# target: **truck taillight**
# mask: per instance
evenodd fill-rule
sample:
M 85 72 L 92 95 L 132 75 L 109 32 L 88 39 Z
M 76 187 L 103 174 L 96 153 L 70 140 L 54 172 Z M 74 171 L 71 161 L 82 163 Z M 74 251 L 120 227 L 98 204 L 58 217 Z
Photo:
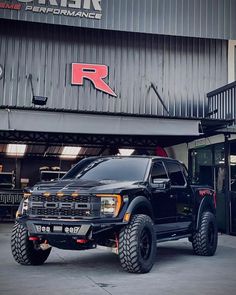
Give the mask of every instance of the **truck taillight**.
M 216 192 L 214 192 L 213 196 L 215 208 L 216 208 Z

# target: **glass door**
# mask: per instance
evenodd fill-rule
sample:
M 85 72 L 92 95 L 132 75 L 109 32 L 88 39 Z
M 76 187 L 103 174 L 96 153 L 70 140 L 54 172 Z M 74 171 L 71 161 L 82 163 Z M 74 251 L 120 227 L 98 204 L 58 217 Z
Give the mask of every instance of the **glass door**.
M 214 167 L 214 171 L 215 179 L 214 188 L 216 192 L 217 200 L 217 209 L 216 214 L 218 226 L 218 228 L 221 232 L 226 230 L 226 194 L 225 185 L 226 181 L 225 179 L 226 173 L 226 169 L 224 164 L 220 164 L 215 166 Z
M 225 157 L 225 153 L 224 144 L 216 144 L 218 145 L 213 145 L 196 149 L 191 151 L 191 159 L 190 159 L 193 183 L 203 185 L 208 185 L 212 187 L 216 191 L 217 199 L 217 221 L 219 230 L 225 232 L 226 230 L 226 176 Z

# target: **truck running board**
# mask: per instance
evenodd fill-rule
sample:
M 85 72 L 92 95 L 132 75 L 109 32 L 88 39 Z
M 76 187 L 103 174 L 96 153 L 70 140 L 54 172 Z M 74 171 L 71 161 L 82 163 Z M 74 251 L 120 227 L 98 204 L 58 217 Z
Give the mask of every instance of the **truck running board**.
M 179 239 L 191 237 L 191 234 L 186 234 L 184 235 L 177 235 L 166 238 L 162 238 L 158 239 L 157 237 L 157 243 L 166 242 L 168 241 L 179 240 Z

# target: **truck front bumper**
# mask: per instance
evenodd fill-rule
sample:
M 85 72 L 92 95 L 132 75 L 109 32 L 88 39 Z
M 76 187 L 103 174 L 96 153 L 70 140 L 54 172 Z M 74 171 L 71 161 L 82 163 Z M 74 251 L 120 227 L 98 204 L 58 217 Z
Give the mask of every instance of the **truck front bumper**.
M 118 232 L 120 228 L 127 223 L 119 221 L 109 222 L 102 222 L 102 220 L 97 221 L 81 220 L 62 220 L 40 219 L 29 219 L 25 220 L 20 218 L 18 221 L 24 223 L 28 230 L 29 238 L 34 237 L 44 241 L 47 240 L 50 245 L 63 249 L 71 249 L 78 250 L 94 248 L 99 237 L 106 235 L 106 232 L 111 231 Z

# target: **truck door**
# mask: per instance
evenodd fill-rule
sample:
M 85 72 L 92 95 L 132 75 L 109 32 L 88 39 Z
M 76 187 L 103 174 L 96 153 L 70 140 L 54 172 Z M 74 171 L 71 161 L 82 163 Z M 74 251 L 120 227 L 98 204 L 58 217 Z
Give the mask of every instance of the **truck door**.
M 170 189 L 162 190 L 154 190 L 156 189 L 152 190 L 152 198 L 151 200 L 154 213 L 155 221 L 156 224 L 166 224 L 175 223 L 176 221 L 176 198 L 172 197 L 170 194 Z M 153 166 L 151 172 L 150 178 L 151 183 L 153 179 L 168 179 L 168 176 L 165 168 L 162 161 L 158 160 L 153 163 Z M 165 225 L 165 230 L 169 230 L 168 226 L 166 227 Z
M 166 161 L 165 164 L 171 183 L 170 195 L 176 200 L 176 210 L 177 226 L 180 230 L 181 229 L 187 228 L 190 224 L 192 220 L 192 209 L 191 209 L 193 205 L 192 202 L 193 202 L 192 193 L 191 189 L 187 182 L 186 178 L 184 174 L 184 170 L 183 166 L 176 162 L 172 161 Z

